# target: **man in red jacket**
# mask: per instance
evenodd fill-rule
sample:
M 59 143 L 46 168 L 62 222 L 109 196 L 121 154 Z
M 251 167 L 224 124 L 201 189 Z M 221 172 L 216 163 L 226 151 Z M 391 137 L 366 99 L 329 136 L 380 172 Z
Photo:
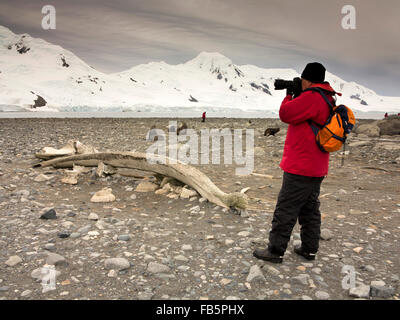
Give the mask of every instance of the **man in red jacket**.
M 327 104 L 319 93 L 314 91 L 303 91 L 311 87 L 320 87 L 333 104 L 335 102 L 333 97 L 336 93 L 328 82 L 324 82 L 326 69 L 319 63 L 308 63 L 301 76 L 302 91 L 298 97 L 292 98 L 293 93 L 289 90 L 281 105 L 279 113 L 281 121 L 289 124 L 282 159 L 280 166 L 283 171 L 283 183 L 278 198 L 272 223 L 272 228 L 269 235 L 269 246 L 265 249 L 257 249 L 252 253 L 256 258 L 276 263 L 281 263 L 289 241 L 293 227 L 298 219 L 301 229 L 301 246 L 295 247 L 294 252 L 309 260 L 314 260 L 319 247 L 321 217 L 319 209 L 320 203 L 318 199 L 322 181 L 328 172 L 329 160 L 329 153 L 322 152 L 317 146 L 314 134 L 310 126 L 310 121 L 322 125 L 326 122 L 330 112 Z

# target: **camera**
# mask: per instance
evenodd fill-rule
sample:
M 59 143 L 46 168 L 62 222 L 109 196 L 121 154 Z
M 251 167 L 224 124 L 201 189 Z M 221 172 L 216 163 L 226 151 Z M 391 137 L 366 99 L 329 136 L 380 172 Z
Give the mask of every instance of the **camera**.
M 301 78 L 297 77 L 296 77 L 292 80 L 290 80 L 276 79 L 274 83 L 275 89 L 276 90 L 280 90 L 287 89 L 287 93 L 296 97 L 300 95 L 302 91 Z

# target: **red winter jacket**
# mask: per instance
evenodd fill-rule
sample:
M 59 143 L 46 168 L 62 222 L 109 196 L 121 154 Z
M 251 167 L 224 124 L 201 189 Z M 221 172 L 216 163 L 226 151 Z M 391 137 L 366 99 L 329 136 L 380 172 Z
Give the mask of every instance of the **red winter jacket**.
M 326 176 L 328 172 L 329 162 L 329 153 L 322 152 L 318 147 L 315 140 L 315 136 L 307 120 L 312 120 L 317 123 L 323 125 L 326 121 L 329 115 L 329 107 L 323 98 L 318 92 L 310 91 L 305 91 L 298 97 L 294 99 L 289 95 L 285 97 L 281 105 L 279 113 L 281 121 L 289 124 L 284 149 L 282 160 L 280 164 L 281 169 L 286 172 L 303 176 L 318 177 Z M 341 95 L 333 90 L 329 83 L 327 83 L 311 85 L 314 87 L 319 87 L 325 90 L 324 92 L 330 101 L 334 101 L 333 96 L 336 94 Z

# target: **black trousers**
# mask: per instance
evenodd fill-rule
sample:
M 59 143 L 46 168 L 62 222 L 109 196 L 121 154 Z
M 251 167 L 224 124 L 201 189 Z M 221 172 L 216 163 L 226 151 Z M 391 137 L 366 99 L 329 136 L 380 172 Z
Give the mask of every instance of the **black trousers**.
M 272 228 L 269 235 L 269 250 L 274 253 L 281 255 L 286 251 L 292 230 L 298 220 L 301 227 L 301 234 L 302 248 L 309 253 L 317 253 L 319 246 L 321 219 L 321 215 L 319 210 L 320 204 L 318 197 L 320 193 L 320 187 L 324 177 L 310 177 L 292 174 L 284 172 L 282 187 L 279 194 L 272 223 Z

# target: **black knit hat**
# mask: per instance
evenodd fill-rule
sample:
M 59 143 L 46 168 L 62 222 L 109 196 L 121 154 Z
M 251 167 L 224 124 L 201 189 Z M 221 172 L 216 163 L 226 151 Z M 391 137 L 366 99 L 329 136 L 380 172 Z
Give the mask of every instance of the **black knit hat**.
M 325 76 L 325 71 L 326 71 L 325 67 L 321 64 L 317 62 L 312 62 L 314 63 L 308 63 L 305 68 L 302 74 L 301 73 L 301 78 L 308 80 L 314 83 L 320 83 L 324 82 Z

